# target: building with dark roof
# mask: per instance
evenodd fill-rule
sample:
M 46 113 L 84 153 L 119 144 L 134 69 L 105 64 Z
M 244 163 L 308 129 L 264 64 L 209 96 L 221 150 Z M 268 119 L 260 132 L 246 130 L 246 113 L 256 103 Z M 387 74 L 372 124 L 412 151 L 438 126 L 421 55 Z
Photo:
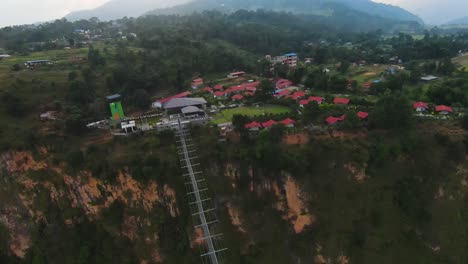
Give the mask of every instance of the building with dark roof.
M 207 102 L 204 98 L 175 98 L 170 100 L 163 104 L 163 108 L 166 112 L 166 114 L 183 114 L 184 116 L 188 115 L 192 116 L 198 114 L 204 114 L 206 110 Z

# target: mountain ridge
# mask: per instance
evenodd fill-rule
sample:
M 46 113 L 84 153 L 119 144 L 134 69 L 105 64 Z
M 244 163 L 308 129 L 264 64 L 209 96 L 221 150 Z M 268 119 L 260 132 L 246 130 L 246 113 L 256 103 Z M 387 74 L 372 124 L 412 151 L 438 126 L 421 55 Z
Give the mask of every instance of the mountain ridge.
M 218 10 L 224 12 L 233 12 L 241 9 L 252 10 L 263 9 L 267 10 L 326 15 L 329 14 L 331 6 L 335 4 L 341 4 L 351 9 L 372 15 L 399 21 L 415 21 L 421 24 L 425 24 L 419 17 L 400 7 L 391 5 L 373 2 L 369 0 L 313 0 L 309 1 L 303 0 L 200 0 L 175 0 L 168 3 L 163 0 L 112 0 L 95 9 L 76 11 L 69 14 L 64 18 L 73 21 L 97 17 L 101 20 L 112 20 L 124 17 L 137 17 L 142 15 L 163 14 L 186 14 L 208 10 Z

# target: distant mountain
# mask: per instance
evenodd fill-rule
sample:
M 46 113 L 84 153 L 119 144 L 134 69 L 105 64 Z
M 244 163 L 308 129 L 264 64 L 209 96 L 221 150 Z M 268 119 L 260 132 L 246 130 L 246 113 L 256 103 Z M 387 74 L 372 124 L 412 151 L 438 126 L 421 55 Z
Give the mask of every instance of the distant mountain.
M 349 7 L 356 10 L 373 15 L 389 18 L 402 21 L 416 21 L 423 25 L 424 23 L 422 19 L 416 15 L 400 7 L 392 5 L 374 2 L 369 0 L 335 0 L 336 2 L 340 2 L 345 4 Z
M 468 25 L 468 17 L 463 17 L 465 18 L 461 18 L 459 19 L 453 20 L 445 24 L 452 25 Z
M 97 17 L 101 20 L 110 20 L 119 19 L 125 17 L 137 17 L 151 10 L 162 8 L 166 8 L 177 5 L 183 4 L 188 2 L 191 0 L 112 0 L 95 9 L 76 11 L 69 14 L 64 17 L 70 21 L 74 21 L 82 19 L 88 19 L 93 17 Z
M 228 12 L 232 12 L 241 9 L 252 10 L 261 9 L 277 11 L 284 11 L 298 13 L 321 14 L 328 15 L 335 4 L 339 4 L 344 5 L 349 8 L 358 11 L 368 14 L 401 21 L 415 21 L 423 25 L 423 21 L 415 15 L 399 7 L 380 3 L 376 3 L 369 0 L 280 0 L 194 0 L 187 3 L 175 6 L 170 8 L 160 9 L 147 13 L 150 14 L 184 14 L 206 10 L 216 10 Z

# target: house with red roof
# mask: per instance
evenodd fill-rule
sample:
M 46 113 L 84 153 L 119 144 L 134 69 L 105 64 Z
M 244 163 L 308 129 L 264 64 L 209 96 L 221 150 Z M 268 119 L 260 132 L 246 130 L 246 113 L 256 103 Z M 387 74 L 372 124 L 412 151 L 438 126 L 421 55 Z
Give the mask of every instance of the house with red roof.
M 222 90 L 223 90 L 223 86 L 219 85 L 216 85 L 212 88 L 215 90 L 219 90 L 217 91 Z
M 296 123 L 296 121 L 292 119 L 288 118 L 279 122 L 285 126 L 285 127 L 290 128 L 294 128 L 294 127 Z
M 261 127 L 262 129 L 262 125 L 259 123 L 255 121 L 245 125 L 245 128 L 251 131 L 258 131 Z
M 348 105 L 350 103 L 350 99 L 348 98 L 335 98 L 333 102 L 335 103 L 333 104 L 342 105 Z
M 244 99 L 244 96 L 239 94 L 235 94 L 237 95 L 232 96 L 232 100 L 235 101 L 240 101 Z
M 273 120 L 269 120 L 269 121 L 262 123 L 262 126 L 267 129 L 272 127 L 273 126 L 277 124 L 277 122 Z
M 336 117 L 331 116 L 326 119 L 327 124 L 330 125 L 335 125 L 345 120 L 345 116 L 343 115 L 344 116 Z
M 308 100 L 300 100 L 299 103 L 300 106 L 303 107 L 306 105 L 307 105 L 311 102 Z
M 200 90 L 203 92 L 205 92 L 212 93 L 213 91 L 214 90 L 210 87 L 206 87 Z
M 312 96 L 307 99 L 311 102 L 314 101 L 318 103 L 319 104 L 323 103 L 325 100 L 325 98 L 324 97 Z
M 369 113 L 367 112 L 363 112 L 361 111 L 357 113 L 357 116 L 362 119 L 367 119 L 369 117 Z
M 226 97 L 226 93 L 221 91 L 216 91 L 218 92 L 214 92 L 213 95 L 215 98 L 222 98 Z
M 282 79 L 278 80 L 275 84 L 276 89 L 282 89 L 287 88 L 293 85 L 293 82 L 290 81 L 286 79 Z
M 439 105 L 437 106 L 436 106 L 435 110 L 438 114 L 443 115 L 450 115 L 448 114 L 453 113 L 453 108 L 448 106 L 443 105 Z
M 203 78 L 196 78 L 198 79 L 194 79 L 191 84 L 192 89 L 195 89 L 204 84 L 204 82 Z
M 306 96 L 306 93 L 305 92 L 297 91 L 292 94 L 293 95 L 286 96 L 286 98 L 290 98 L 297 101 L 297 100 Z
M 279 97 L 282 97 L 290 95 L 291 92 L 289 90 L 285 89 L 283 90 L 282 90 L 276 93 Z
M 430 109 L 429 108 L 429 107 L 427 103 L 421 102 L 415 102 L 413 105 L 413 109 L 418 112 L 424 112 Z

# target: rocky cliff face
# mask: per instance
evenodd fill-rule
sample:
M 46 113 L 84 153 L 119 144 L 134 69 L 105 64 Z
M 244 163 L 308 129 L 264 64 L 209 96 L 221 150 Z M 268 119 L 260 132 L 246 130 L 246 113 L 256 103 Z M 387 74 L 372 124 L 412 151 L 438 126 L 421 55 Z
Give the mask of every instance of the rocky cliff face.
M 140 209 L 149 213 L 156 206 L 161 206 L 166 209 L 173 218 L 179 216 L 179 211 L 175 191 L 167 185 L 160 186 L 156 181 L 150 181 L 144 185 L 136 180 L 129 174 L 123 170 L 119 171 L 115 182 L 109 183 L 93 177 L 86 171 L 81 172 L 77 175 L 70 175 L 65 172 L 62 166 L 53 165 L 47 158 L 42 159 L 34 157 L 31 152 L 9 152 L 1 155 L 0 166 L 2 172 L 0 180 L 5 183 L 0 190 L 1 196 L 5 200 L 0 205 L 0 223 L 7 227 L 11 236 L 10 247 L 11 253 L 20 258 L 24 257 L 30 246 L 31 242 L 30 234 L 32 227 L 40 222 L 48 223 L 47 216 L 41 209 L 44 203 L 51 202 L 60 207 L 66 207 L 82 210 L 90 221 L 99 221 L 100 213 L 117 201 L 129 208 Z M 161 257 L 158 251 L 158 233 L 145 233 L 148 227 L 154 225 L 154 219 L 129 215 L 123 217 L 121 232 L 119 235 L 127 237 L 131 241 L 143 241 L 154 248 L 152 255 L 152 261 L 161 261 Z M 64 220 L 66 225 L 72 226 L 78 221 L 78 217 L 72 216 Z M 47 149 L 42 149 L 42 156 L 47 156 Z

